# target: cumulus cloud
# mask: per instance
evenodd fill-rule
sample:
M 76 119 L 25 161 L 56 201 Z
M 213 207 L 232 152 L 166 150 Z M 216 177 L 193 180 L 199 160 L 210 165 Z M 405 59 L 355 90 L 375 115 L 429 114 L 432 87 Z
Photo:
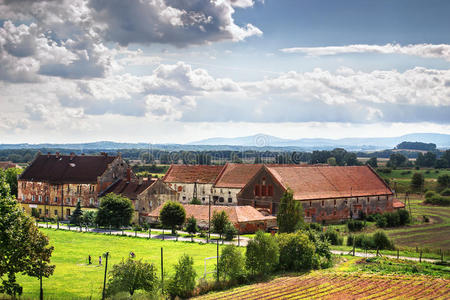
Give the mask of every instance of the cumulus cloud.
M 283 53 L 299 53 L 311 56 L 324 56 L 344 54 L 355 53 L 367 53 L 390 54 L 400 54 L 423 57 L 426 58 L 441 58 L 450 61 L 450 45 L 446 44 L 412 44 L 403 46 L 399 44 L 373 45 L 360 44 L 353 44 L 355 45 L 337 46 L 315 47 L 297 47 L 280 49 Z

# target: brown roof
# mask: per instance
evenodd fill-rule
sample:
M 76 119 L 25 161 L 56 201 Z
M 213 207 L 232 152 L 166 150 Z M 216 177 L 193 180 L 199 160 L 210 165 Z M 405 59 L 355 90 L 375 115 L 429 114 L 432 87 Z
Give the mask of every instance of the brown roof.
M 169 169 L 163 179 L 164 182 L 171 182 L 178 183 L 176 182 L 188 183 L 192 183 L 196 182 L 201 183 L 214 183 L 216 179 L 224 167 L 225 166 L 199 165 L 172 165 Z
M 5 169 L 18 167 L 18 165 L 10 161 L 0 161 L 0 169 Z
M 405 208 L 405 204 L 403 202 L 396 200 L 394 200 L 393 203 L 393 208 Z
M 157 179 L 147 180 L 143 180 L 141 184 L 137 181 L 130 181 L 130 182 L 125 179 L 119 179 L 111 185 L 104 191 L 99 195 L 101 196 L 105 195 L 109 193 L 114 193 L 128 198 L 132 200 L 136 200 L 138 195 L 140 194 L 154 183 Z
M 238 188 L 242 189 L 256 174 L 262 167 L 262 164 L 242 164 L 228 163 L 225 167 L 220 175 L 217 179 L 214 185 L 215 187 L 224 188 Z
M 219 212 L 223 210 L 226 212 L 231 222 L 235 224 L 238 223 L 243 223 L 247 222 L 267 220 L 273 219 L 276 217 L 262 215 L 258 210 L 251 206 L 216 206 L 212 205 L 211 208 L 211 217 L 215 211 Z M 186 218 L 193 216 L 198 220 L 207 221 L 209 216 L 209 207 L 206 205 L 198 205 L 184 204 L 183 206 L 186 211 Z M 153 217 L 158 218 L 161 210 L 164 204 L 162 204 L 150 213 L 149 216 Z
M 94 183 L 97 181 L 97 177 L 102 175 L 106 170 L 108 166 L 118 156 L 109 156 L 105 155 L 95 156 L 80 155 L 82 156 L 58 155 L 44 155 L 40 154 L 35 159 L 30 166 L 29 165 L 21 175 L 19 179 L 23 180 L 48 182 L 55 183 Z
M 267 168 L 274 177 L 283 187 L 292 189 L 294 193 L 294 199 L 299 200 L 319 199 L 361 196 L 371 196 L 392 194 L 392 192 L 380 177 L 368 166 L 329 166 L 289 167 L 291 168 L 271 166 Z

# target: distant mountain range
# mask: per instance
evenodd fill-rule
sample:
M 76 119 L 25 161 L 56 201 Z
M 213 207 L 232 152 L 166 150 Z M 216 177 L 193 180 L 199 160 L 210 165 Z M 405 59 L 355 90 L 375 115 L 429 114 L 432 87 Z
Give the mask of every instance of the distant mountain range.
M 397 137 L 361 138 L 325 139 L 314 139 L 310 138 L 298 139 L 285 139 L 263 134 L 259 134 L 251 136 L 231 138 L 212 138 L 198 141 L 186 144 L 159 144 L 137 143 L 120 143 L 109 141 L 103 141 L 88 143 L 54 144 L 45 143 L 43 144 L 0 144 L 0 149 L 68 149 L 81 151 L 94 150 L 142 149 L 156 149 L 172 151 L 183 150 L 191 151 L 212 150 L 280 150 L 293 151 L 330 150 L 338 147 L 343 148 L 349 151 L 356 151 L 392 149 L 400 143 L 405 141 L 412 142 L 435 143 L 438 148 L 450 148 L 450 134 L 422 133 L 415 133 Z
M 341 147 L 350 150 L 391 149 L 403 141 L 430 143 L 435 143 L 437 147 L 444 148 L 450 147 L 450 134 L 422 133 L 414 133 L 395 137 L 360 138 L 326 139 L 320 138 L 288 139 L 284 139 L 273 136 L 263 134 L 259 134 L 251 136 L 231 138 L 212 138 L 189 143 L 191 145 L 232 145 L 236 146 L 277 147 L 288 147 L 311 148 L 317 149 Z

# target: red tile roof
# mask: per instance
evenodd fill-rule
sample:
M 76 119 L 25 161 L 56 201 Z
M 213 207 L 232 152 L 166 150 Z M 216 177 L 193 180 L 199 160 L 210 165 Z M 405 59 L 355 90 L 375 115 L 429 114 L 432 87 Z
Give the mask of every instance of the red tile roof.
M 125 179 L 120 179 L 108 187 L 105 191 L 102 192 L 100 196 L 105 195 L 109 193 L 114 193 L 128 198 L 132 200 L 136 200 L 138 195 L 140 194 L 154 183 L 158 179 L 147 180 L 143 180 L 140 185 L 138 181 L 133 181 L 129 182 Z
M 240 164 L 230 163 L 225 165 L 225 167 L 222 172 L 217 179 L 214 186 L 220 188 L 237 188 L 242 189 L 256 174 L 262 167 L 262 164 Z
M 193 182 L 202 183 L 209 183 L 213 184 L 224 167 L 225 166 L 199 165 L 172 165 L 169 169 L 163 179 L 164 182 L 181 183 L 195 183 Z
M 393 203 L 393 208 L 405 208 L 405 204 L 403 202 L 396 200 L 394 200 Z
M 5 169 L 18 167 L 18 165 L 10 161 L 0 161 L 0 169 Z
M 211 218 L 214 212 L 219 212 L 223 210 L 226 212 L 231 222 L 235 224 L 238 223 L 243 223 L 256 221 L 271 220 L 276 217 L 270 216 L 265 216 L 253 207 L 251 206 L 217 206 L 211 205 Z M 198 205 L 184 204 L 183 206 L 186 211 L 186 218 L 193 216 L 199 221 L 208 221 L 209 213 L 209 209 L 208 205 Z M 164 204 L 163 204 L 148 214 L 151 217 L 158 218 L 161 210 Z
M 106 170 L 109 164 L 115 160 L 117 156 L 106 156 L 108 155 L 92 156 L 83 155 L 79 156 L 61 155 L 45 155 L 39 154 L 32 163 L 21 175 L 19 179 L 23 180 L 48 182 L 55 183 L 94 183 L 97 181 L 97 177 L 102 175 Z
M 294 193 L 294 199 L 298 200 L 321 199 L 360 196 L 390 195 L 393 193 L 380 177 L 368 166 L 324 166 L 281 167 L 272 166 L 267 168 L 274 177 L 283 187 L 292 189 Z

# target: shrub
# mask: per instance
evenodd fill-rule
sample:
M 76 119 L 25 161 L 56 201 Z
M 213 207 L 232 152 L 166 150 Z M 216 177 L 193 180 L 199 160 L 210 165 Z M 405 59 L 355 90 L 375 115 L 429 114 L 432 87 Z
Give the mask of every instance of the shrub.
M 224 230 L 224 234 L 225 240 L 230 241 L 232 241 L 237 234 L 237 230 L 234 225 L 230 222 L 229 221 Z
M 196 205 L 200 205 L 202 204 L 200 200 L 198 198 L 194 197 L 190 202 L 190 204 Z
M 186 226 L 186 230 L 191 236 L 191 241 L 193 241 L 193 235 L 195 235 L 198 231 L 197 221 L 194 216 L 190 216 L 192 217 L 188 218 Z
M 323 232 L 323 226 L 321 224 L 317 223 L 310 223 L 306 226 L 307 230 L 309 228 L 318 232 Z
M 365 234 L 358 234 L 360 235 L 355 235 L 354 238 L 355 246 L 360 248 L 367 249 L 373 249 L 373 241 L 371 237 Z
M 390 168 L 378 168 L 377 171 L 382 172 L 380 173 L 388 174 L 392 172 L 392 169 Z
M 436 192 L 434 191 L 430 191 L 432 190 L 428 191 L 425 193 L 425 198 L 429 198 L 436 195 Z
M 399 225 L 402 226 L 410 223 L 410 221 L 411 221 L 409 212 L 407 210 L 401 209 L 402 210 L 398 210 L 397 213 L 399 215 L 400 223 Z
M 142 231 L 142 227 L 138 225 L 134 225 L 133 227 L 133 231 Z
M 328 240 L 331 245 L 342 245 L 343 243 L 343 239 L 335 230 L 329 229 L 325 232 L 324 237 Z
M 113 266 L 108 283 L 106 292 L 108 296 L 112 296 L 120 292 L 127 292 L 132 296 L 136 290 L 144 290 L 148 292 L 153 292 L 157 291 L 158 283 L 158 278 L 156 273 L 156 269 L 153 264 L 145 263 L 140 260 L 129 259 Z
M 350 234 L 347 239 L 347 246 L 353 246 L 353 243 L 355 239 L 355 236 L 351 234 Z
M 387 223 L 387 227 L 398 227 L 400 224 L 400 218 L 397 212 L 388 212 L 383 214 L 386 218 Z
M 422 216 L 423 218 L 423 222 L 428 223 L 430 222 L 430 220 L 428 216 L 424 215 Z
M 440 188 L 445 188 L 450 186 L 450 175 L 446 174 L 445 174 L 438 176 L 438 177 L 437 181 Z
M 32 208 L 31 211 L 31 216 L 35 218 L 39 218 L 40 216 L 39 212 L 37 208 Z
M 374 233 L 372 237 L 373 242 L 372 243 L 373 247 L 379 250 L 388 249 L 392 249 L 394 248 L 393 244 L 389 239 L 385 233 L 384 231 L 378 231 Z
M 332 258 L 331 251 L 329 247 L 329 243 L 322 232 L 318 232 L 313 230 L 309 230 L 305 232 L 312 243 L 315 245 L 316 251 L 313 263 L 315 268 L 319 267 L 324 268 L 330 267 L 332 264 Z
M 228 245 L 223 248 L 219 260 L 219 279 L 228 280 L 234 283 L 242 281 L 245 274 L 244 270 L 245 262 L 244 258 L 239 248 L 234 245 Z
M 428 204 L 438 205 L 445 206 L 449 206 L 450 204 L 450 197 L 446 196 L 436 195 L 433 196 L 425 199 L 427 200 L 423 201 Z
M 440 194 L 443 196 L 450 196 L 450 188 L 447 188 L 442 191 L 441 192 Z
M 354 220 L 352 219 L 347 222 L 347 227 L 350 232 L 360 231 L 365 227 L 365 223 L 359 220 Z
M 380 228 L 391 227 L 396 227 L 405 225 L 409 223 L 410 223 L 411 219 L 409 213 L 405 210 L 397 210 L 399 211 L 391 212 L 387 212 L 381 215 L 379 214 L 375 215 L 374 217 L 376 224 L 376 226 Z
M 424 185 L 424 177 L 422 173 L 414 173 L 411 180 L 411 188 L 414 190 L 420 190 Z
M 189 255 L 184 254 L 179 260 L 175 268 L 175 275 L 169 280 L 168 289 L 169 294 L 173 297 L 177 296 L 182 298 L 186 298 L 190 297 L 195 287 L 197 274 L 193 266 L 193 260 Z
M 273 236 L 264 234 L 262 231 L 258 231 L 254 239 L 251 239 L 248 243 L 246 253 L 246 266 L 249 271 L 254 275 L 268 275 L 275 269 L 278 264 L 279 260 L 279 247 L 274 237 Z
M 227 213 L 223 210 L 219 212 L 214 211 L 211 221 L 212 227 L 212 231 L 220 235 L 220 239 L 221 238 L 225 231 L 226 225 L 230 222 Z
M 278 235 L 278 242 L 280 255 L 279 256 L 279 265 L 282 270 L 298 271 L 303 270 L 310 270 L 313 266 L 313 262 L 315 250 L 314 244 L 305 233 L 299 232 L 295 233 L 283 233 Z

